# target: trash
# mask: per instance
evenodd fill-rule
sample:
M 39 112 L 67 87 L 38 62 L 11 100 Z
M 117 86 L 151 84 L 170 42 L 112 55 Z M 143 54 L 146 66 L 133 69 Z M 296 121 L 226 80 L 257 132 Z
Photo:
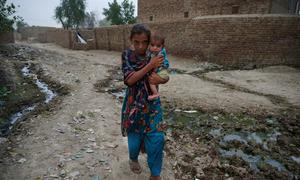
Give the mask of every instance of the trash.
M 95 152 L 91 149 L 87 149 L 86 152 L 89 153 L 93 153 Z
M 92 134 L 94 134 L 94 130 L 91 128 L 87 130 Z
M 75 172 L 71 172 L 70 175 L 71 177 L 75 177 L 80 175 L 80 172 L 78 171 L 73 171 Z
M 2 144 L 6 142 L 7 142 L 7 138 L 1 138 L 0 136 L 0 144 Z
M 104 145 L 108 148 L 115 148 L 119 146 L 117 145 L 112 143 L 108 143 Z
M 197 113 L 197 111 L 195 110 L 187 110 L 182 112 L 189 113 Z
M 58 166 L 60 168 L 62 168 L 66 165 L 64 163 L 65 159 L 61 158 L 59 161 Z
M 17 162 L 22 164 L 27 161 L 25 158 L 22 158 Z
M 66 133 L 61 129 L 55 129 L 56 131 L 62 134 Z
M 213 118 L 214 120 L 218 120 L 220 118 L 218 116 L 214 116 Z
M 75 117 L 81 118 L 85 118 L 85 116 L 84 116 L 82 111 L 78 111 L 76 115 L 78 115 Z
M 59 176 L 54 174 L 52 174 L 48 176 L 51 176 L 49 177 L 55 178 L 59 178 Z
M 61 177 L 65 177 L 66 176 L 66 172 L 63 168 L 60 172 L 59 176 Z
M 88 141 L 95 142 L 96 141 L 94 137 L 92 138 L 88 138 Z
M 77 152 L 75 155 L 71 156 L 71 159 L 74 160 L 78 159 L 83 157 L 83 156 L 82 152 Z
M 92 178 L 92 180 L 100 180 L 100 177 L 98 175 L 94 175 Z

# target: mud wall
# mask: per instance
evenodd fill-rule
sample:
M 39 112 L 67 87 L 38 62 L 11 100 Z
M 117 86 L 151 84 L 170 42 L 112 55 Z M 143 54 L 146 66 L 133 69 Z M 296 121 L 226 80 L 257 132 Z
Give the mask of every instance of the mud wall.
M 221 16 L 201 17 L 196 19 L 190 20 L 166 23 L 156 23 L 150 24 L 151 29 L 159 29 L 166 37 L 166 44 L 171 54 L 180 56 L 189 57 L 197 57 L 202 60 L 228 65 L 237 66 L 242 66 L 251 63 L 258 66 L 263 65 L 273 65 L 277 64 L 300 65 L 300 16 L 278 15 L 231 15 L 227 16 Z
M 206 16 L 178 21 L 168 22 L 147 23 L 152 30 L 159 30 L 166 38 L 166 48 L 170 54 L 190 58 L 196 58 L 202 61 L 207 61 L 222 64 L 228 66 L 243 66 L 248 64 L 252 64 L 257 66 L 282 64 L 300 66 L 300 16 L 286 15 L 260 15 L 255 14 L 251 15 L 236 15 Z M 95 44 L 88 49 L 96 49 L 121 51 L 129 46 L 129 37 L 131 26 L 126 25 L 124 26 L 114 26 L 99 28 L 87 31 L 82 30 L 81 32 L 86 39 L 94 39 Z M 48 42 L 54 42 L 66 48 L 72 48 L 73 40 L 72 31 L 57 29 L 47 31 L 44 35 L 43 41 Z
M 13 43 L 14 43 L 15 39 L 14 38 L 14 33 L 12 32 L 8 32 L 6 33 L 0 33 L 0 44 Z
M 253 0 L 249 1 L 241 0 L 223 0 L 219 1 L 213 0 L 163 0 L 165 1 L 157 0 L 138 0 L 138 22 L 154 22 L 165 21 L 163 22 L 193 18 L 198 16 L 217 15 L 243 14 L 266 14 L 270 13 L 271 0 Z
M 284 15 L 229 15 L 225 16 L 206 16 L 193 19 L 162 23 L 147 23 L 152 30 L 159 30 L 166 38 L 166 45 L 168 52 L 176 56 L 180 56 L 190 58 L 196 58 L 203 61 L 207 61 L 221 64 L 229 66 L 244 66 L 248 64 L 252 64 L 256 66 L 284 64 L 289 65 L 300 66 L 300 16 Z M 129 36 L 131 26 L 120 26 L 116 27 L 100 28 L 96 29 L 97 44 L 99 49 L 113 50 L 120 51 L 129 46 Z

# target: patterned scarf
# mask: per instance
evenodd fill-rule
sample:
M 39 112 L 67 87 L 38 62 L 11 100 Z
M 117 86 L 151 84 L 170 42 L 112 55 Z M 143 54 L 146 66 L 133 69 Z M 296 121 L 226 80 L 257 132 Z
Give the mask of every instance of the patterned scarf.
M 146 75 L 132 86 L 128 86 L 122 110 L 122 133 L 125 137 L 129 129 L 134 128 L 140 127 L 139 121 L 141 117 L 143 117 L 143 113 L 149 113 L 144 109 L 147 108 L 148 100 L 147 101 L 148 96 L 148 92 L 149 86 L 148 81 L 148 77 L 150 73 L 147 73 Z M 124 76 L 124 82 L 133 75 L 134 72 L 139 70 L 146 66 L 150 59 L 148 56 L 142 57 L 138 55 L 132 50 L 126 50 L 122 55 L 122 69 Z

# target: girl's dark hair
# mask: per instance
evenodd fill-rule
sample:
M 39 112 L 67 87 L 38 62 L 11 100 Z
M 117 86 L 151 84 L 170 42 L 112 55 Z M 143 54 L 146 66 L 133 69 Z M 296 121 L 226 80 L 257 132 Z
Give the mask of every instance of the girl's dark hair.
M 151 32 L 147 26 L 143 24 L 137 24 L 133 26 L 130 34 L 130 40 L 132 40 L 133 36 L 137 34 L 138 35 L 143 34 L 141 33 L 147 34 L 145 35 L 149 38 L 147 39 L 150 40 L 151 34 Z

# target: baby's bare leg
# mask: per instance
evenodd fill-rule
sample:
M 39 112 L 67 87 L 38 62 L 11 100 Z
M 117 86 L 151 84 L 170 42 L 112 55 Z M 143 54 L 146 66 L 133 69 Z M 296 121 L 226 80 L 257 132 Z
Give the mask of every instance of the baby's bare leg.
M 152 94 L 148 96 L 148 100 L 151 101 L 159 97 L 158 91 L 156 85 L 154 85 L 150 84 L 150 88 L 152 92 Z
M 152 93 L 152 95 L 157 95 L 158 93 L 156 85 L 150 84 L 150 88 Z

